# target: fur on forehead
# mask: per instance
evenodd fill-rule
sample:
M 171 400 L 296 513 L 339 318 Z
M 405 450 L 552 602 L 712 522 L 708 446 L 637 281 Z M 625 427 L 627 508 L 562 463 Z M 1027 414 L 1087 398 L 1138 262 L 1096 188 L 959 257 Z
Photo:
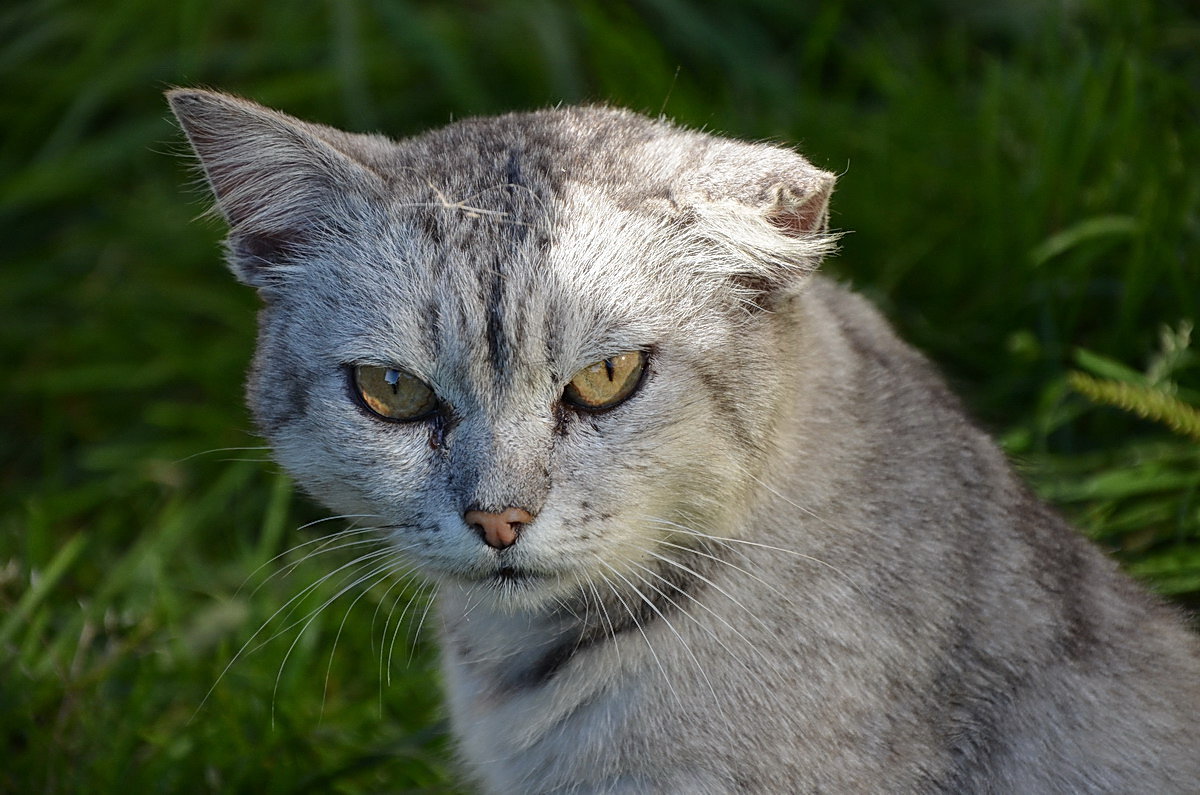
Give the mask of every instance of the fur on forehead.
M 398 261 L 420 264 L 413 248 L 395 240 L 394 209 L 421 207 L 426 214 L 504 225 L 544 224 L 559 251 L 567 238 L 586 246 L 570 255 L 580 278 L 611 280 L 624 265 L 648 269 L 657 284 L 730 295 L 746 309 L 769 307 L 771 295 L 797 286 L 835 246 L 836 236 L 827 232 L 828 202 L 835 179 L 787 148 L 722 139 L 616 109 L 597 107 L 566 108 L 465 120 L 399 143 L 306 123 L 247 101 L 214 92 L 182 90 L 169 92 L 172 108 L 186 133 L 231 230 L 227 243 L 230 265 L 241 280 L 261 288 L 267 296 L 288 286 L 322 248 L 330 253 L 370 237 L 379 245 L 409 249 Z M 598 256 L 583 268 L 589 250 Z

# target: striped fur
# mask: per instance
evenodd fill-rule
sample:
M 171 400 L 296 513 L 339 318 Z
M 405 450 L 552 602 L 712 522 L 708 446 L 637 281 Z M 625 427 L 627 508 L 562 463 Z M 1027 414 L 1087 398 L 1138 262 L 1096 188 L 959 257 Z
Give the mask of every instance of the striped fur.
M 832 177 L 785 148 L 725 140 L 609 108 L 570 108 L 465 121 L 404 141 L 339 133 L 218 93 L 176 90 L 169 97 L 229 224 L 229 265 L 265 299 L 248 400 L 279 459 L 309 492 L 338 512 L 375 516 L 405 560 L 438 586 L 438 624 L 450 712 L 464 763 L 483 791 L 507 793 L 942 792 L 1194 792 L 1200 790 L 1200 648 L 1179 617 L 1144 593 L 1017 482 L 997 448 L 973 426 L 927 362 L 896 338 L 870 305 L 812 272 L 837 241 L 825 228 Z M 404 368 L 433 387 L 443 407 L 432 420 L 383 423 L 353 400 L 346 370 L 355 363 Z M 563 404 L 563 387 L 580 368 L 623 351 L 647 351 L 647 373 L 633 397 L 606 412 L 586 413 Z M 512 547 L 492 549 L 463 520 L 467 509 L 497 511 L 516 505 L 534 515 Z

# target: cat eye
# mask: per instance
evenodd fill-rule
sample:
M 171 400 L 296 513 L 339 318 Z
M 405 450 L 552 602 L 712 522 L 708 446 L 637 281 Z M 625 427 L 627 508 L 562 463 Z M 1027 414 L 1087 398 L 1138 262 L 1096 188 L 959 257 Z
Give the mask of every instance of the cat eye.
M 354 388 L 362 402 L 371 412 L 385 419 L 403 421 L 412 421 L 424 418 L 437 410 L 437 401 L 433 390 L 421 380 L 402 369 L 370 365 L 354 365 L 351 370 Z
M 613 407 L 629 398 L 639 385 L 646 364 L 646 354 L 642 350 L 624 353 L 598 361 L 578 371 L 564 389 L 563 398 L 565 402 L 587 411 L 598 411 Z

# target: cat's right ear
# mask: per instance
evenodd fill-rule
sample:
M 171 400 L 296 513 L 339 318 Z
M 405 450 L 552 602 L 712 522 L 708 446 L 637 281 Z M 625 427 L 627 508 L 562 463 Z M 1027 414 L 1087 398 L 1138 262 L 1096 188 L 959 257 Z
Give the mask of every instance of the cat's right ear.
M 279 285 L 304 251 L 353 216 L 354 197 L 372 193 L 381 180 L 353 156 L 348 134 L 304 122 L 240 98 L 204 90 L 178 89 L 167 92 L 167 99 L 197 157 L 216 200 L 216 209 L 229 224 L 228 255 L 230 266 L 241 282 L 264 289 Z

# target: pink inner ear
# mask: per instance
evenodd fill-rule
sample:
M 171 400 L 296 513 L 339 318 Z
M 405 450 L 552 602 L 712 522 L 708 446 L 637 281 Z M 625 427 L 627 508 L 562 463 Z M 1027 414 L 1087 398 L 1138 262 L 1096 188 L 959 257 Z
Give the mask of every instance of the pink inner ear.
M 819 189 L 802 198 L 789 188 L 780 186 L 777 190 L 775 205 L 768 212 L 767 219 L 770 223 L 786 235 L 797 237 L 823 231 L 827 223 L 827 205 L 829 194 L 827 190 Z
M 786 235 L 798 237 L 820 231 L 824 228 L 824 205 L 817 202 L 810 202 L 809 204 L 788 208 L 779 208 L 768 216 L 768 221 Z

